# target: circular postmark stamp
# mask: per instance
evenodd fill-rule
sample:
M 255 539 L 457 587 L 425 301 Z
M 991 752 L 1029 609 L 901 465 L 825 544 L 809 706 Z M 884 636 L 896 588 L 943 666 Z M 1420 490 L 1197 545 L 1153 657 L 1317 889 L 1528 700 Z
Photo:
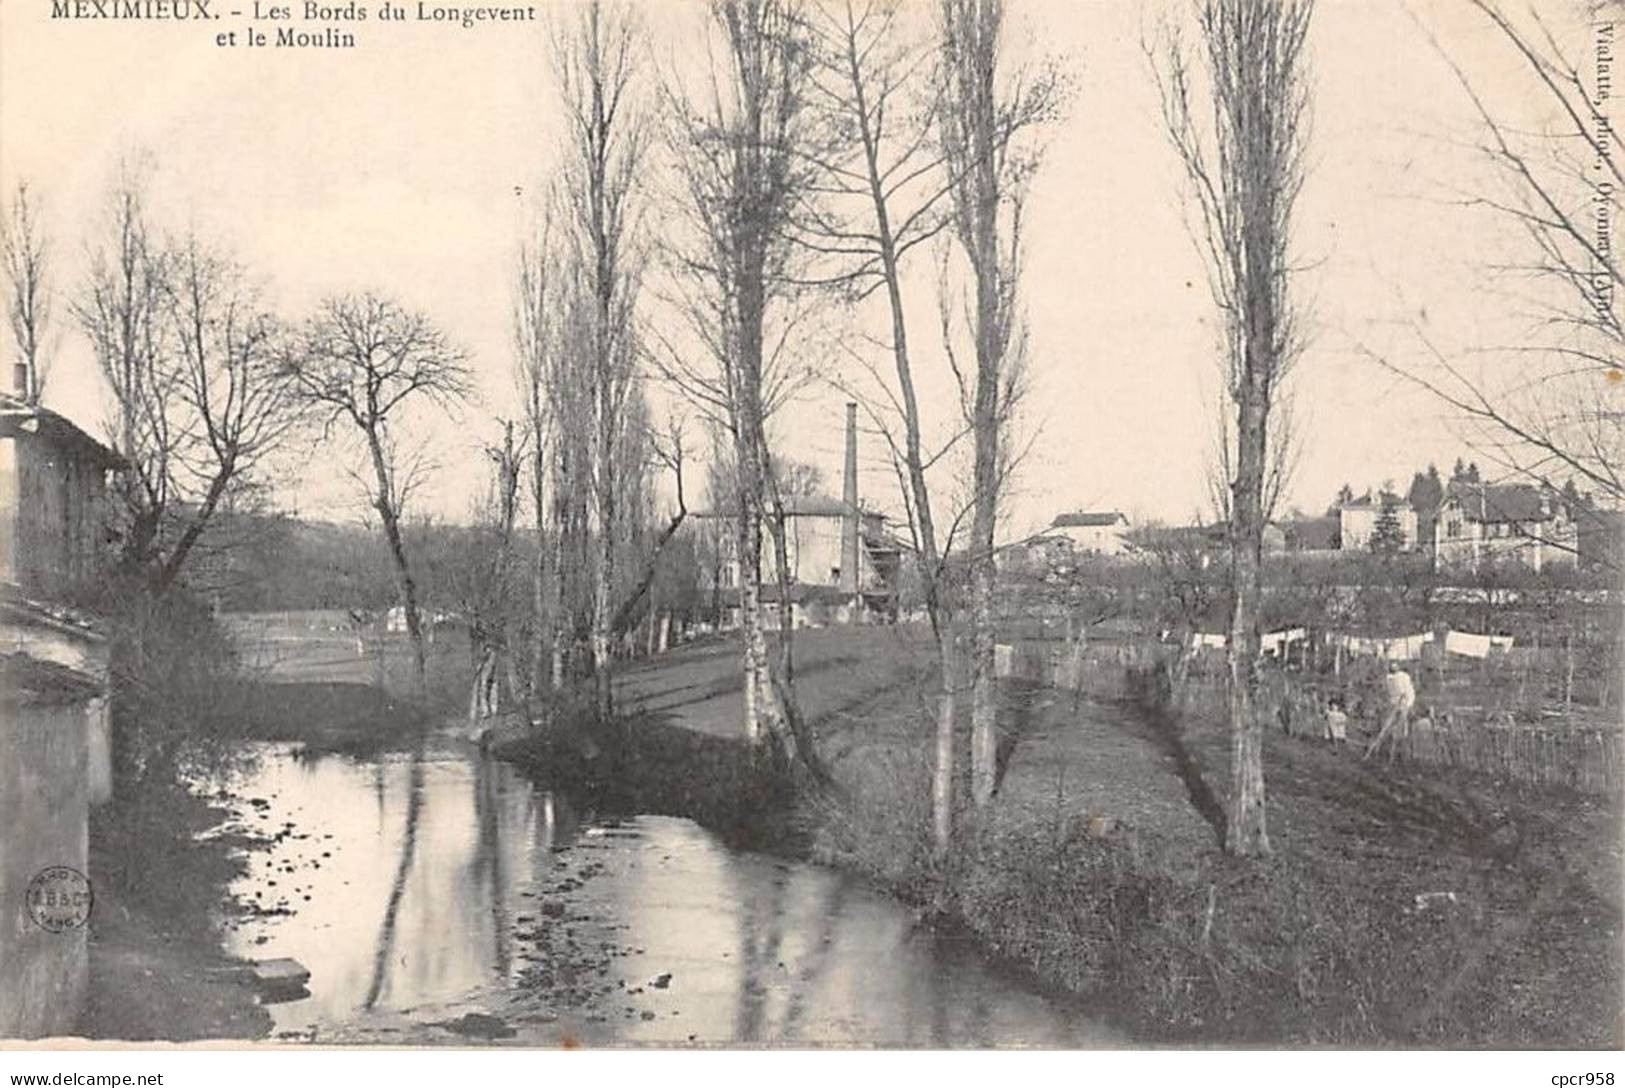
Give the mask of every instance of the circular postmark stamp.
M 67 866 L 50 866 L 37 873 L 29 883 L 26 893 L 28 914 L 32 921 L 46 931 L 56 933 L 84 926 L 90 916 L 93 900 L 93 894 L 89 879 L 77 870 Z

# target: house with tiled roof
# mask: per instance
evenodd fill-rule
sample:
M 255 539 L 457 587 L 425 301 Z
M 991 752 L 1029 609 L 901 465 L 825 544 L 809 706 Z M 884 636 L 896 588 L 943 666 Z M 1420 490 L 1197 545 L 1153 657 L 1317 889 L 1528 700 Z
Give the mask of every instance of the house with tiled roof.
M 1065 540 L 1072 553 L 1114 556 L 1124 554 L 1129 548 L 1130 522 L 1120 511 L 1075 511 L 1058 515 L 1043 535 L 1046 539 Z
M 1551 564 L 1574 564 L 1579 546 L 1578 529 L 1558 495 L 1532 484 L 1489 484 L 1455 481 L 1449 485 L 1435 525 L 1434 548 L 1436 566 L 1475 565 L 1489 559 L 1513 559 L 1538 571 Z

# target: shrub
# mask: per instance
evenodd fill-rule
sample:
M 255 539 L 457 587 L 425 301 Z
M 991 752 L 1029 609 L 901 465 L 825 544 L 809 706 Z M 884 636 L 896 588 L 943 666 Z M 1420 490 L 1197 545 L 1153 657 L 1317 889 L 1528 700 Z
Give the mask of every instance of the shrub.
M 137 890 L 165 868 L 158 860 L 188 846 L 201 818 L 187 787 L 246 759 L 237 740 L 243 695 L 230 642 L 205 606 L 180 588 L 156 596 L 137 583 L 115 580 L 104 587 L 93 604 L 107 621 L 110 639 L 113 798 L 97 815 L 96 829 L 116 867 L 110 875 L 128 890 Z

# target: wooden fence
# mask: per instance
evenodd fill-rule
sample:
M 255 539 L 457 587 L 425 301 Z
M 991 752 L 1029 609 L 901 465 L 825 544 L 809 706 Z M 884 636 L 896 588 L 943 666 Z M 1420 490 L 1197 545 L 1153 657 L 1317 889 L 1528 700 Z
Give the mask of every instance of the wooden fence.
M 1625 737 L 1620 728 L 1582 727 L 1567 719 L 1551 724 L 1531 724 L 1488 713 L 1472 715 L 1459 712 L 1437 720 L 1419 717 L 1399 743 L 1400 758 L 1429 765 L 1445 766 L 1537 786 L 1567 788 L 1593 794 L 1617 795 L 1624 783 Z M 1054 642 L 1000 645 L 995 655 L 998 675 L 1109 699 L 1167 700 L 1188 721 L 1201 722 L 1203 709 L 1224 704 L 1224 680 L 1210 669 L 1188 676 L 1177 692 L 1156 645 L 1147 641 L 1081 645 Z M 1317 693 L 1296 679 L 1275 673 L 1266 685 L 1277 704 L 1288 704 L 1283 712 L 1272 713 L 1271 720 L 1304 743 L 1317 743 L 1320 736 Z M 1368 707 L 1363 718 L 1350 721 L 1350 741 L 1357 741 L 1362 724 L 1374 735 L 1379 711 Z

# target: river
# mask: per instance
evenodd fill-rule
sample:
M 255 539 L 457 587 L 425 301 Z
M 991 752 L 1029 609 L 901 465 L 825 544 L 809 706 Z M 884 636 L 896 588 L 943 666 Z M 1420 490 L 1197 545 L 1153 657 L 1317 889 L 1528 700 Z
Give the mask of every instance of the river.
M 423 751 L 363 759 L 304 756 L 290 746 L 265 746 L 254 766 L 230 783 L 240 828 L 272 838 L 231 891 L 260 909 L 229 924 L 229 951 L 252 960 L 292 957 L 312 973 L 304 993 L 270 1005 L 278 1040 L 399 1044 L 485 1041 L 540 1045 L 733 1044 L 737 1045 L 1098 1046 L 1122 1042 L 1112 1031 L 983 961 L 974 951 L 916 924 L 910 911 L 852 878 L 818 866 L 734 850 L 691 821 L 657 815 L 613 821 L 575 813 L 564 797 L 535 787 L 514 768 L 450 737 L 431 740 Z

